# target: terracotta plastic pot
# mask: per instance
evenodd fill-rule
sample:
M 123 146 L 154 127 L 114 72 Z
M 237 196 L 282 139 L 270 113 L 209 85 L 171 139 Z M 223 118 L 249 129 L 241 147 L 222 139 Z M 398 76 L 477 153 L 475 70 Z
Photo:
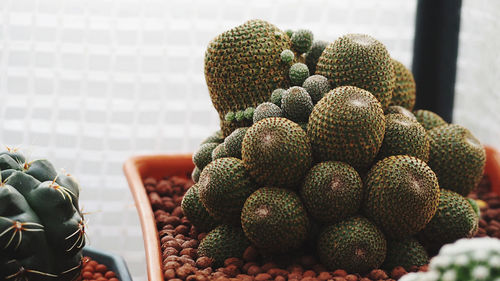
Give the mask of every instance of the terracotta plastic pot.
M 485 146 L 487 157 L 486 161 L 485 174 L 489 176 L 491 182 L 492 188 L 492 189 L 495 193 L 500 194 L 500 153 L 493 148 L 488 146 Z
M 146 257 L 148 277 L 149 281 L 157 281 L 164 280 L 162 266 L 162 257 L 158 233 L 151 205 L 143 183 L 143 178 L 152 177 L 159 179 L 168 176 L 184 176 L 189 177 L 194 167 L 191 155 L 154 155 L 152 156 L 140 156 L 131 158 L 126 161 L 123 168 L 131 190 L 140 219 L 142 228 Z
M 124 165 L 124 171 L 134 198 L 141 222 L 146 254 L 147 268 L 148 276 L 150 281 L 163 281 L 162 257 L 156 224 L 150 202 L 142 180 L 148 177 L 153 177 L 159 179 L 168 176 L 183 176 L 190 177 L 191 172 L 194 168 L 192 161 L 191 155 L 153 155 L 151 156 L 140 156 L 134 157 L 126 161 Z M 486 163 L 485 174 L 489 176 L 492 184 L 492 189 L 498 194 L 500 194 L 500 153 L 491 147 L 486 146 L 487 159 Z

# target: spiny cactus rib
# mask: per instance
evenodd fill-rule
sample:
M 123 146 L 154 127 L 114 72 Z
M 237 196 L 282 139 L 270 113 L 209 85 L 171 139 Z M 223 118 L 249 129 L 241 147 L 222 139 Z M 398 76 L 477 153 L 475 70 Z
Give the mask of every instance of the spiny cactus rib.
M 18 161 L 18 163 L 22 166 L 22 170 L 25 171 L 27 171 L 30 167 L 33 162 L 34 161 L 30 162 L 26 161 L 23 163 Z
M 5 235 L 11 230 L 13 230 L 13 232 L 8 242 L 4 247 L 4 249 L 7 249 L 13 241 L 17 233 L 19 233 L 18 241 L 14 249 L 17 250 L 22 240 L 22 231 L 44 231 L 44 226 L 40 224 L 31 222 L 22 222 L 11 220 L 7 218 L 3 217 L 0 216 L 1 219 L 4 219 L 12 223 L 12 226 L 11 226 L 6 229 L 1 233 L 0 234 L 0 238 Z M 39 229 L 36 228 L 32 229 L 26 228 L 25 226 L 35 226 L 42 227 Z
M 24 171 L 28 170 L 31 165 L 33 162 L 34 161 L 28 162 L 28 160 L 26 159 L 13 158 L 15 157 L 12 158 L 19 166 Z M 10 150 L 7 148 L 10 154 L 11 153 L 18 153 L 18 150 Z
M 13 280 L 23 280 L 19 278 L 22 277 L 26 280 L 29 281 L 29 280 L 26 275 L 20 276 L 19 275 L 26 273 L 32 273 L 44 276 L 57 278 L 59 276 L 52 274 L 35 270 L 33 270 L 21 268 L 19 271 L 13 274 L 6 277 L 6 279 L 10 279 L 14 277 L 19 277 Z
M 86 223 L 83 219 L 79 221 L 78 228 L 78 229 L 70 235 L 65 238 L 65 240 L 71 239 L 71 237 L 76 236 L 74 235 L 78 234 L 78 237 L 70 248 L 65 251 L 68 252 L 69 252 L 74 249 L 74 248 L 78 243 L 80 241 L 79 246 L 78 244 L 77 249 L 81 249 L 85 243 L 86 233 L 85 231 Z
M 53 188 L 60 193 L 61 193 L 63 199 L 66 199 L 66 195 L 68 197 L 71 204 L 73 204 L 73 202 L 72 198 L 75 197 L 75 198 L 77 197 L 72 191 L 67 188 L 56 183 L 56 181 L 59 176 L 60 175 L 57 175 L 49 186 Z M 70 194 L 74 196 L 73 197 L 71 196 L 70 195 Z
M 18 152 L 19 148 L 13 148 L 6 145 L 5 146 L 6 150 L 11 153 L 13 153 Z
M 80 264 L 62 272 L 61 271 L 61 275 L 63 275 L 72 271 L 79 268 L 82 264 L 80 262 Z M 79 275 L 80 273 L 81 272 L 77 272 L 75 276 L 75 277 Z

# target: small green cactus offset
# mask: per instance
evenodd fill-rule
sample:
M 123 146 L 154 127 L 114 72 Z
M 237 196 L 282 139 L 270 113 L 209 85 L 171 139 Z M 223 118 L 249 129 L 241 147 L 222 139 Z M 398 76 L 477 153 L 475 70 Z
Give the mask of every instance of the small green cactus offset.
M 230 111 L 226 113 L 225 117 L 225 121 L 229 122 L 233 122 L 234 121 L 236 117 L 235 118 L 235 113 L 232 111 Z
M 244 110 L 244 118 L 248 120 L 252 120 L 253 118 L 253 116 L 255 109 L 254 107 L 249 107 Z
M 46 160 L 36 160 L 29 163 L 25 157 L 14 149 L 0 153 L 0 249 L 0 280 L 75 280 L 80 274 L 82 263 L 82 250 L 85 245 L 85 221 L 78 205 L 79 189 L 78 183 L 68 174 L 56 171 L 50 162 Z
M 466 239 L 461 239 L 452 244 L 448 244 L 442 247 L 438 255 L 431 260 L 428 272 L 412 273 L 404 276 L 399 281 L 418 281 L 422 280 L 443 281 L 463 281 L 467 280 L 482 281 L 496 281 L 500 280 L 500 239 L 487 237 L 482 238 Z
M 281 88 L 277 88 L 279 89 L 274 90 L 271 95 L 270 101 L 279 107 L 281 106 L 282 95 L 284 94 L 286 90 Z
M 241 111 L 237 111 L 235 114 L 235 120 L 239 122 L 245 119 L 245 115 L 243 110 L 239 110 Z
M 280 55 L 281 61 L 288 64 L 291 63 L 294 59 L 294 54 L 291 50 L 287 49 L 283 51 L 282 51 Z
M 292 34 L 291 39 L 292 48 L 299 54 L 306 53 L 311 47 L 314 37 L 312 32 L 308 30 L 302 29 L 297 31 Z
M 309 77 L 310 74 L 307 65 L 306 65 L 302 63 L 295 63 L 290 67 L 289 74 L 290 80 L 292 85 L 295 86 L 301 86 L 305 80 Z

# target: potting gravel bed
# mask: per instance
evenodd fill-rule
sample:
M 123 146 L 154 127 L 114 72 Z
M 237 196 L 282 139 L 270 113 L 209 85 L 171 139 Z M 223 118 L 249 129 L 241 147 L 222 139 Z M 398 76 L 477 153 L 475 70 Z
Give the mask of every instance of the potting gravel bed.
M 225 262 L 223 267 L 213 269 L 211 258 L 197 256 L 197 247 L 206 234 L 198 232 L 184 215 L 180 206 L 185 191 L 194 184 L 190 179 L 175 176 L 159 180 L 152 178 L 145 178 L 144 183 L 153 209 L 159 235 L 163 259 L 163 270 L 165 280 L 252 280 L 260 281 L 265 280 L 328 280 L 343 281 L 396 280 L 407 273 L 405 269 L 399 266 L 389 271 L 376 269 L 364 275 L 356 274 L 349 274 L 341 269 L 329 271 L 310 253 L 310 249 L 304 249 L 299 255 L 276 258 L 272 261 L 260 257 L 256 249 L 251 246 L 246 249 L 242 258 L 229 258 Z M 490 236 L 500 238 L 500 197 L 491 191 L 489 179 L 485 175 L 476 190 L 469 197 L 479 200 L 481 215 L 477 237 Z M 409 271 L 427 271 L 427 265 L 419 267 L 413 267 Z
M 89 257 L 84 257 L 83 260 L 82 272 L 81 276 L 76 281 L 120 281 L 116 276 L 115 272 L 108 270 L 107 266 L 98 262 L 94 260 Z
M 498 238 L 500 238 L 500 196 L 497 194 L 491 191 L 491 185 L 489 180 L 487 176 L 482 178 L 480 183 L 474 192 L 469 195 L 470 198 L 476 199 L 480 208 L 481 214 L 481 218 L 479 222 L 479 227 L 478 232 L 475 237 L 483 237 L 488 236 Z

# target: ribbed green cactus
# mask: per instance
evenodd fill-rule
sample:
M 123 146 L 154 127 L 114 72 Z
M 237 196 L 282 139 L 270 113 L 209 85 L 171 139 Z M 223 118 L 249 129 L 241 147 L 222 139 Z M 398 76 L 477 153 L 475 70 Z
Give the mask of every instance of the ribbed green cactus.
M 56 171 L 50 162 L 46 160 L 27 161 L 24 156 L 15 150 L 10 149 L 0 153 L 0 250 L 0 279 L 5 280 L 75 280 L 80 274 L 82 255 L 82 249 L 85 244 L 85 222 L 78 205 L 79 185 L 70 175 Z
M 483 281 L 489 280 L 494 281 L 500 280 L 500 239 L 487 237 L 482 238 L 466 239 L 461 239 L 452 244 L 449 244 L 442 247 L 438 255 L 431 260 L 428 272 L 412 273 L 404 276 L 399 281 L 418 281 L 422 280 L 445 281 L 462 281 L 466 280 Z

